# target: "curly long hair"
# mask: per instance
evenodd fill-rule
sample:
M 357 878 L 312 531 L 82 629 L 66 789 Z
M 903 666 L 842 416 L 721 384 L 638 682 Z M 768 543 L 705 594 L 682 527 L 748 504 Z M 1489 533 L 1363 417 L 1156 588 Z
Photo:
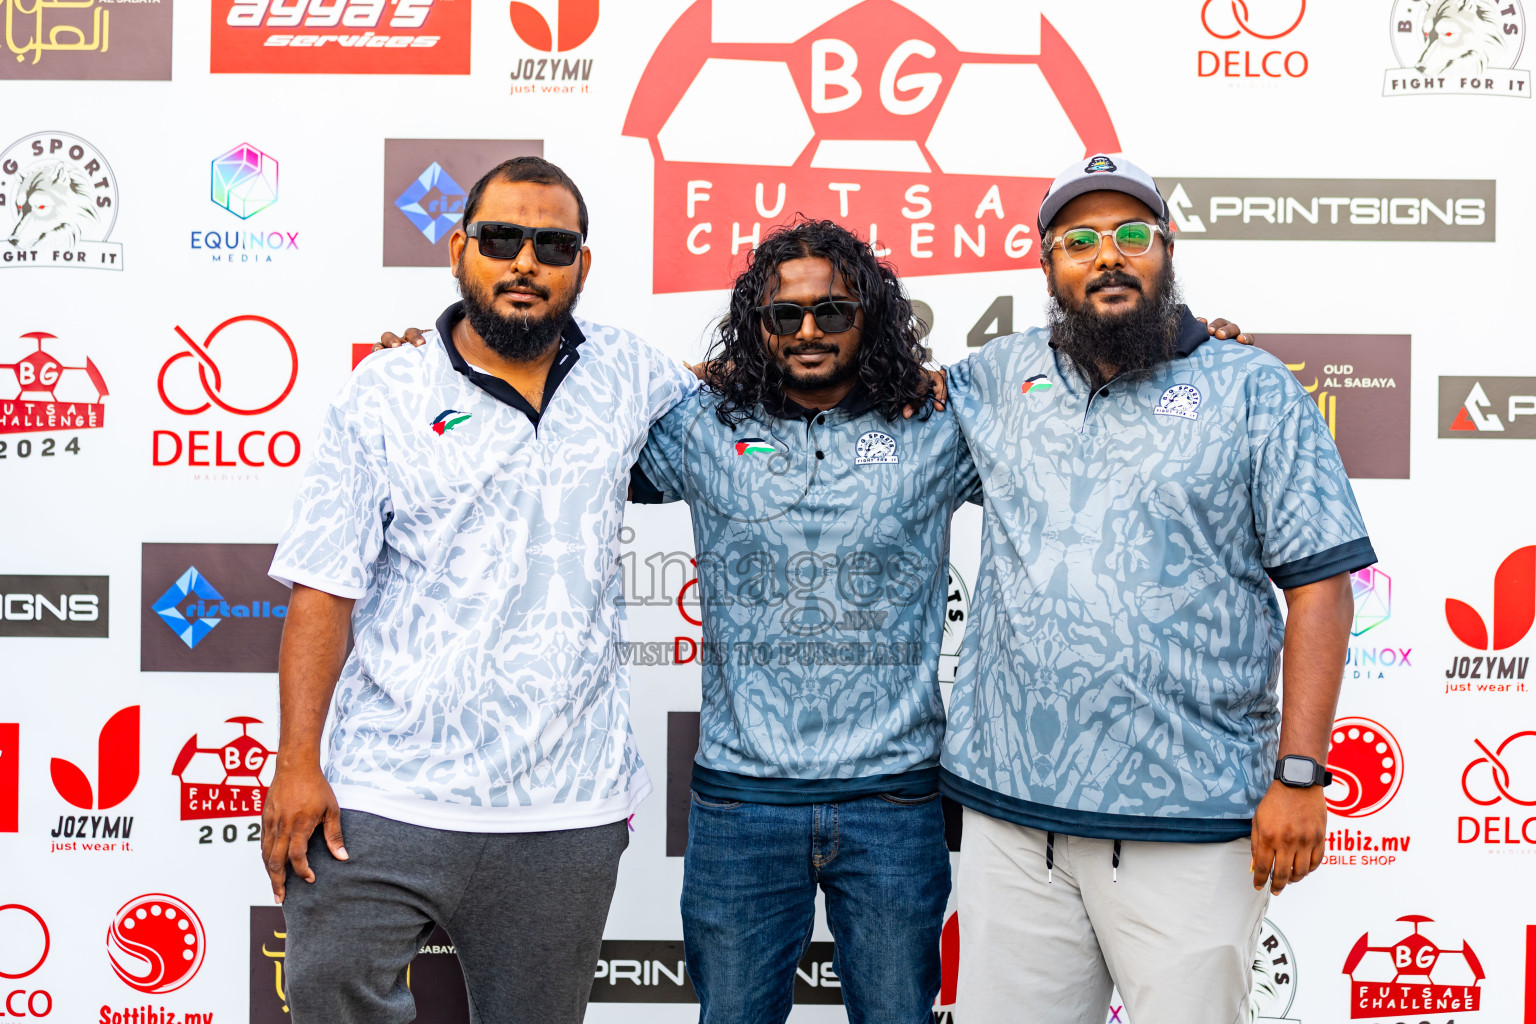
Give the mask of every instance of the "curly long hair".
M 778 289 L 780 264 L 806 257 L 826 258 L 861 305 L 863 320 L 857 359 L 859 381 L 872 397 L 874 407 L 889 421 L 909 406 L 925 417 L 931 414 L 931 383 L 922 366 L 927 353 L 920 341 L 927 327 L 918 320 L 892 265 L 874 256 L 871 247 L 846 228 L 828 220 L 801 219 L 771 232 L 749 257 L 748 266 L 733 285 L 728 313 L 719 326 L 706 360 L 712 365 L 708 388 L 724 397 L 715 411 L 721 422 L 734 428 L 768 398 L 782 396 L 783 375 L 767 344 L 756 308 L 770 299 Z

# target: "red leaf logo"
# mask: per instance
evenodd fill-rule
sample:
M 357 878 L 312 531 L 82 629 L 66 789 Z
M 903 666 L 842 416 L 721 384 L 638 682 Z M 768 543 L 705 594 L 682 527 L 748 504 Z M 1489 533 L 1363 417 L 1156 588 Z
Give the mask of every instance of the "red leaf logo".
M 1495 573 L 1492 641 L 1491 650 L 1505 650 L 1522 641 L 1536 622 L 1536 544 L 1518 549 L 1505 558 Z M 1490 650 L 1489 631 L 1481 614 L 1469 604 L 1449 597 L 1445 604 L 1446 619 L 1455 636 L 1465 644 L 1477 650 Z
M 527 3 L 511 2 L 509 10 L 510 19 L 515 32 L 527 45 L 545 52 L 565 52 L 579 46 L 592 35 L 598 20 L 599 0 L 560 0 L 556 14 L 558 34 L 557 40 L 542 14 Z
M 135 705 L 120 710 L 110 718 L 100 731 L 98 739 L 97 792 L 94 800 L 89 778 L 78 766 L 59 757 L 50 760 L 50 773 L 54 786 L 61 796 L 73 806 L 86 810 L 107 810 L 123 802 L 135 789 L 139 776 L 140 732 L 140 706 Z

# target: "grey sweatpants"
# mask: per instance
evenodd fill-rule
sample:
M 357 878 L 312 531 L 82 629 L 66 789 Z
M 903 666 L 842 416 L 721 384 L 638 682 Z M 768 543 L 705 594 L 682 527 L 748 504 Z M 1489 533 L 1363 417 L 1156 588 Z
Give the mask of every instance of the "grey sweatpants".
M 474 833 L 429 829 L 358 811 L 342 810 L 341 820 L 348 861 L 332 858 L 317 827 L 307 852 L 316 880 L 310 885 L 289 870 L 283 907 L 287 930 L 284 975 L 293 1024 L 406 1024 L 417 1016 L 406 969 L 437 922 L 452 936 L 466 981 L 472 1020 L 478 1024 L 578 1024 L 584 1016 L 621 855 L 629 841 L 626 821 L 572 830 L 529 833 Z

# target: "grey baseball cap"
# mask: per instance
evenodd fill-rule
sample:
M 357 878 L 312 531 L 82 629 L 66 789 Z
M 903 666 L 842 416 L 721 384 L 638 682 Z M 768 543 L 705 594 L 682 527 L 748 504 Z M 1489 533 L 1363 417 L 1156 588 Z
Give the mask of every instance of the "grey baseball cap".
M 1168 212 L 1154 179 L 1142 169 L 1122 158 L 1096 153 L 1085 161 L 1074 162 L 1057 177 L 1047 191 L 1039 212 L 1038 225 L 1042 239 L 1059 210 L 1073 199 L 1089 192 L 1101 190 L 1119 191 L 1140 200 L 1159 216 L 1167 218 Z

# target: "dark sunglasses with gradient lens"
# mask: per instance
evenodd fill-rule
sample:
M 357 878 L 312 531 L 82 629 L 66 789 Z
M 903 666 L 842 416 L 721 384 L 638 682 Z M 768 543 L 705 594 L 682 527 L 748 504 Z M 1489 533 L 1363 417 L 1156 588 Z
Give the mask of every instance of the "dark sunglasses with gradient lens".
M 550 266 L 570 266 L 576 261 L 582 249 L 582 237 L 579 233 L 565 229 L 551 228 L 534 228 L 507 222 L 475 221 L 466 227 L 466 235 L 477 240 L 481 255 L 489 258 L 509 260 L 517 258 L 525 242 L 531 238 L 535 257 L 542 264 Z
M 791 336 L 799 333 L 806 313 L 811 314 L 818 328 L 825 333 L 841 333 L 853 327 L 860 303 L 852 300 L 825 300 L 810 307 L 788 302 L 774 302 L 755 308 L 769 333 L 778 336 Z

